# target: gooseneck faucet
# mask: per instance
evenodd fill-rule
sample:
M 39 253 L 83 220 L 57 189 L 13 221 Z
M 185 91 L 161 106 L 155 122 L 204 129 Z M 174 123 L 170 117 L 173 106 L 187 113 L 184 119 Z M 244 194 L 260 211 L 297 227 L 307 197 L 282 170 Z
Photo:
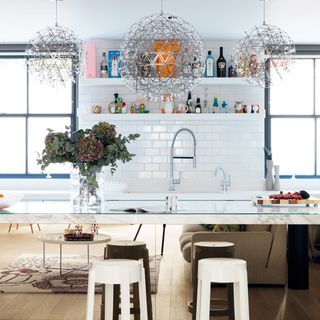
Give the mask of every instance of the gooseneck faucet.
M 170 180 L 169 191 L 174 191 L 175 189 L 174 185 L 176 184 L 180 184 L 181 180 L 181 176 L 179 171 L 179 177 L 178 179 L 174 179 L 174 159 L 188 159 L 193 160 L 193 168 L 196 168 L 196 139 L 194 134 L 190 129 L 186 128 L 181 128 L 174 135 L 170 150 Z M 189 132 L 193 139 L 193 155 L 187 156 L 175 156 L 174 153 L 174 146 L 178 135 L 183 131 L 188 132 Z
M 227 191 L 227 188 L 231 185 L 231 181 L 230 176 L 229 174 L 227 178 L 225 171 L 222 167 L 217 167 L 215 170 L 215 176 L 217 176 L 218 172 L 221 171 L 223 176 L 223 180 L 221 182 L 222 191 L 225 192 Z

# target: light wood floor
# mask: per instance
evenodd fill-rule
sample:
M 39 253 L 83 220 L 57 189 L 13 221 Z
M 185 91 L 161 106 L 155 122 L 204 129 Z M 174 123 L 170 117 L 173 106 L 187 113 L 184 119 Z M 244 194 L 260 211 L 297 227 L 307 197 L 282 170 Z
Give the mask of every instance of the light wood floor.
M 310 272 L 310 289 L 301 291 L 287 290 L 283 288 L 249 288 L 250 314 L 251 320 L 320 320 L 320 264 L 311 263 Z M 167 226 L 165 253 L 161 262 L 158 295 L 153 295 L 154 319 L 159 320 L 191 320 L 191 315 L 187 312 L 186 305 L 192 294 L 191 288 L 190 267 L 183 259 L 179 249 L 178 238 L 181 231 L 181 226 Z M 0 320 L 80 320 L 85 319 L 86 300 L 86 294 L 0 294 Z M 14 227 L 9 235 L 7 232 L 8 226 L 0 224 L 0 267 L 6 266 L 10 262 L 23 253 L 41 253 L 42 247 L 37 240 L 38 230 L 32 236 L 29 225 L 21 225 L 17 231 Z M 151 226 L 143 225 L 138 240 L 147 242 L 151 254 L 159 254 L 162 226 Z M 132 239 L 137 228 L 136 224 L 126 226 L 101 226 L 100 232 L 112 235 L 113 239 Z M 42 231 L 47 233 L 56 232 L 62 232 L 66 225 L 41 225 Z M 65 247 L 64 253 L 83 253 L 85 248 L 75 247 Z M 91 250 L 91 254 L 102 254 L 104 245 L 94 245 Z M 99 307 L 100 295 L 96 295 L 95 319 L 99 319 Z M 54 245 L 48 245 L 48 254 L 58 254 L 58 247 Z M 217 295 L 223 295 L 222 289 L 217 289 Z M 219 320 L 228 318 L 213 318 Z

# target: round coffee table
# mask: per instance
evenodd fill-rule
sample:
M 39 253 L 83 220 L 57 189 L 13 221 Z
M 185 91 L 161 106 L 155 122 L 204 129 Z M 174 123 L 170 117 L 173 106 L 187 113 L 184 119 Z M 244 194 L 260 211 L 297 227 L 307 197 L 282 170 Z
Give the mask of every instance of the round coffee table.
M 58 244 L 60 248 L 59 254 L 60 268 L 59 266 L 60 271 L 60 275 L 62 275 L 62 246 L 65 245 L 87 245 L 87 265 L 89 264 L 89 252 L 90 254 L 89 247 L 91 245 L 105 243 L 109 242 L 111 240 L 111 236 L 98 234 L 94 236 L 93 240 L 87 241 L 78 240 L 76 241 L 66 241 L 64 238 L 64 234 L 62 233 L 55 233 L 53 234 L 45 234 L 38 236 L 38 240 L 43 243 L 43 267 L 46 268 L 46 244 Z M 86 266 L 86 265 L 85 265 L 71 271 L 78 270 Z

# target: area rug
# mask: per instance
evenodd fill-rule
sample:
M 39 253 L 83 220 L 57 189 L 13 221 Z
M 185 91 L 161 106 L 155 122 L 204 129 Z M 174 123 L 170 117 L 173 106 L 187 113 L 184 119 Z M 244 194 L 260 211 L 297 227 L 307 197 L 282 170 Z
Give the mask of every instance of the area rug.
M 86 256 L 76 255 L 71 256 L 67 255 L 63 255 L 63 264 L 62 275 L 60 275 L 59 268 L 59 257 L 46 255 L 46 268 L 43 268 L 43 264 L 42 255 L 31 255 L 25 254 L 18 257 L 14 262 L 9 264 L 7 268 L 0 269 L 0 293 L 87 293 L 88 270 L 90 266 L 85 266 L 86 262 Z M 161 256 L 150 256 L 150 267 L 151 293 L 157 293 Z M 102 256 L 90 256 L 90 261 L 98 260 L 102 260 Z M 101 293 L 101 285 L 96 285 L 96 293 Z M 74 271 L 72 270 L 82 266 L 86 267 Z

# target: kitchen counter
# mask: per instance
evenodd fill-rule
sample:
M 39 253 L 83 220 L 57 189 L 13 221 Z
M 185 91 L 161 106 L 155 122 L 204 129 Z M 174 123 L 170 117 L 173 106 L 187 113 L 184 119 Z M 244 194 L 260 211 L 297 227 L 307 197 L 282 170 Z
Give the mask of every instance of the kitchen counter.
M 252 201 L 244 200 L 229 201 L 227 200 L 201 200 L 197 201 L 183 200 L 178 200 L 178 211 L 174 213 L 168 213 L 164 212 L 164 201 L 121 200 L 107 201 L 101 212 L 77 212 L 72 207 L 70 201 L 33 201 L 29 200 L 19 202 L 6 210 L 0 211 L 0 223 L 70 223 L 125 224 L 129 223 L 160 224 L 276 224 L 320 224 L 320 208 L 316 207 L 296 206 L 255 206 Z M 145 213 L 127 213 L 120 210 L 128 208 L 139 208 L 137 207 L 146 209 L 151 212 Z M 112 210 L 117 208 L 117 212 Z

